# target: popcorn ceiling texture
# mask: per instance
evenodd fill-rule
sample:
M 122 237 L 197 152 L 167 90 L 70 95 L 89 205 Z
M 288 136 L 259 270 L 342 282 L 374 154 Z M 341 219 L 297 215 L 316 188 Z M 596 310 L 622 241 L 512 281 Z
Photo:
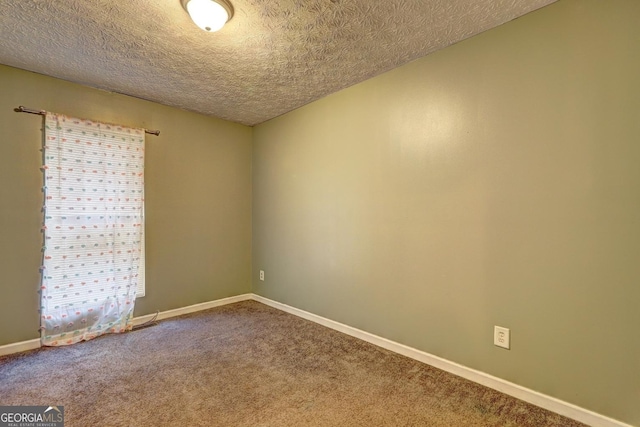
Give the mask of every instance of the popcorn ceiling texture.
M 556 0 L 232 0 L 235 10 L 233 19 L 218 33 L 206 33 L 194 25 L 178 0 L 1 0 L 0 5 L 0 63 L 249 125 L 257 124 L 513 19 L 551 3 Z

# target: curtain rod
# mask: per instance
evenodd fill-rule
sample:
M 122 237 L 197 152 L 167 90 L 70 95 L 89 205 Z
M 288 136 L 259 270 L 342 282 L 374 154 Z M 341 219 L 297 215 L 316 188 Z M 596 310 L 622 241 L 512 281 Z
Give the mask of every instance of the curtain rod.
M 13 110 L 16 112 L 20 112 L 32 114 L 42 115 L 46 115 L 46 111 L 44 110 L 38 110 L 27 108 L 23 106 L 19 106 Z M 150 134 L 157 136 L 160 134 L 160 130 L 152 130 L 144 129 L 145 133 Z

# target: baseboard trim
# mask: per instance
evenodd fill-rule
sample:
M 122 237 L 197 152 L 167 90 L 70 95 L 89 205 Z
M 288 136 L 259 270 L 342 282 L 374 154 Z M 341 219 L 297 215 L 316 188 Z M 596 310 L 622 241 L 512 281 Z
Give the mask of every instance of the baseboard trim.
M 191 313 L 238 302 L 252 299 L 253 294 L 244 294 L 235 296 L 192 305 L 176 309 L 159 312 L 157 320 L 165 319 Z M 29 340 L 0 346 L 0 356 L 32 350 L 41 347 L 40 339 Z M 152 319 L 155 315 L 155 313 L 152 314 L 140 316 L 133 319 L 134 326 L 142 324 Z
M 253 295 L 249 293 L 230 297 L 192 305 L 176 309 L 159 312 L 158 316 L 156 320 L 160 320 L 164 319 L 192 313 L 216 307 L 252 299 Z M 152 319 L 155 315 L 155 313 L 147 315 L 140 316 L 133 319 L 134 326 L 142 324 Z
M 448 360 L 407 346 L 323 317 L 279 302 L 252 293 L 251 299 L 269 306 L 311 321 L 365 341 L 391 351 L 438 368 L 453 374 L 488 387 L 524 401 L 583 423 L 593 427 L 634 427 L 627 424 L 564 401 L 518 385 L 502 379 Z
M 33 339 L 29 340 L 15 343 L 12 343 L 0 346 L 0 356 L 2 356 L 26 351 L 36 349 L 40 347 L 40 339 Z

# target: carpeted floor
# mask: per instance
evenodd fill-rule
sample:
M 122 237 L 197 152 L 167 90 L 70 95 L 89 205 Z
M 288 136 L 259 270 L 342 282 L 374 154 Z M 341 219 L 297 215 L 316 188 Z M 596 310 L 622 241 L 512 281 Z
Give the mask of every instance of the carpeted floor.
M 46 348 L 0 358 L 0 405 L 64 405 L 66 427 L 107 426 L 251 426 L 532 426 L 576 427 L 584 425 L 394 353 L 253 301 L 246 301 L 160 322 L 155 326 L 120 335 L 110 335 L 68 347 Z

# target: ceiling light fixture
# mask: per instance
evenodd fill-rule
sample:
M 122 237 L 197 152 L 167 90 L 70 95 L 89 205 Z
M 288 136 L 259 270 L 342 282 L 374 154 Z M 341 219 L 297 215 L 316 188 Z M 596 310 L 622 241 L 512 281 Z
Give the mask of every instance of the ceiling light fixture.
M 233 17 L 233 6 L 226 0 L 181 0 L 182 6 L 189 14 L 195 24 L 202 29 L 208 32 L 214 32 L 219 30 Z

